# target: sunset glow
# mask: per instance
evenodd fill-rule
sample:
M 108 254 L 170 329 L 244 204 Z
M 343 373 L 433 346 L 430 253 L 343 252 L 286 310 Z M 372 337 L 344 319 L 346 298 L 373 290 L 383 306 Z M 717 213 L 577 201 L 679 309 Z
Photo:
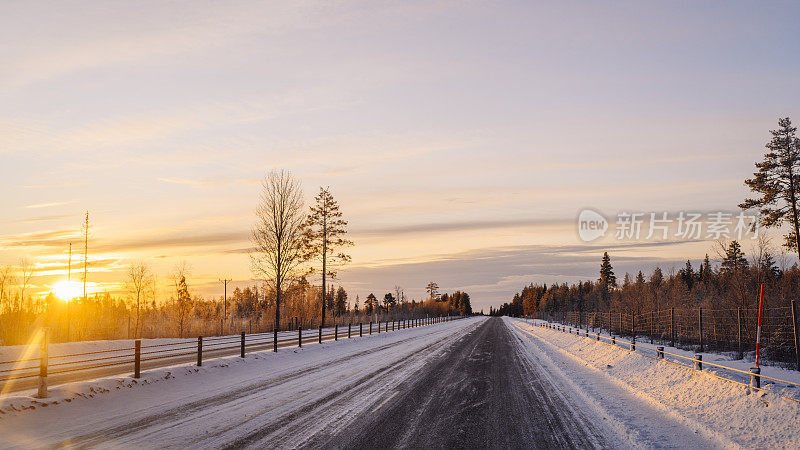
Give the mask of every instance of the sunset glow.
M 68 302 L 82 295 L 82 285 L 79 283 L 74 281 L 62 280 L 53 285 L 52 288 L 55 296 L 61 300 Z

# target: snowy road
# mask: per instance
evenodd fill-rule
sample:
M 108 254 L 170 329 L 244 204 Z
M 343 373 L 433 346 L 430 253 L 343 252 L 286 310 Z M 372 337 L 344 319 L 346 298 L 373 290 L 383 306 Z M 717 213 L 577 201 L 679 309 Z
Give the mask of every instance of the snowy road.
M 441 324 L 273 353 L 264 352 L 242 359 L 222 358 L 211 367 L 179 367 L 155 370 L 134 386 L 129 378 L 106 383 L 98 395 L 81 395 L 47 404 L 31 403 L 35 409 L 16 408 L 14 413 L 0 415 L 0 447 L 199 448 L 687 448 L 736 447 L 729 442 L 705 435 L 657 406 L 648 404 L 625 387 L 603 378 L 576 361 L 558 356 L 558 349 L 535 337 L 524 322 L 495 318 L 472 318 Z

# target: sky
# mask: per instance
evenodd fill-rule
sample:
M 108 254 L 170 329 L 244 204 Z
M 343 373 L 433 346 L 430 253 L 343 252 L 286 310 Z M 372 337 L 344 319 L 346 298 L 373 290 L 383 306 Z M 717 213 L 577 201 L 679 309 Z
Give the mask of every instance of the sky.
M 238 287 L 253 283 L 247 249 L 261 180 L 270 169 L 288 169 L 301 181 L 309 203 L 321 186 L 329 186 L 349 223 L 352 261 L 335 281 L 362 298 L 403 286 L 408 298 L 422 298 L 427 281 L 437 281 L 443 291 L 467 290 L 476 310 L 505 302 L 529 282 L 566 282 L 596 278 L 602 251 L 609 251 L 617 272 L 676 267 L 712 251 L 713 238 L 615 241 L 613 225 L 607 237 L 587 244 L 578 237 L 576 219 L 583 208 L 591 208 L 612 220 L 622 211 L 734 211 L 748 193 L 742 181 L 751 174 L 779 117 L 798 117 L 800 66 L 799 2 L 532 2 L 528 1 L 266 2 L 71 2 L 7 1 L 0 4 L 0 182 L 4 195 L 0 216 L 0 266 L 27 258 L 40 268 L 33 289 L 44 293 L 66 275 L 69 242 L 79 248 L 82 214 L 90 213 L 90 291 L 119 291 L 126 266 L 139 260 L 151 265 L 162 282 L 180 260 L 190 263 L 192 289 L 205 296 L 222 295 L 221 278 L 232 278 Z

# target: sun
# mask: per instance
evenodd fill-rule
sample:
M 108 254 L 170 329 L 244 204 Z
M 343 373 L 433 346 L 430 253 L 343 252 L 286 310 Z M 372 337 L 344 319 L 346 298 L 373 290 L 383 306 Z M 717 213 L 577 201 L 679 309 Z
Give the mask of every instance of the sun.
M 77 297 L 80 296 L 80 284 L 74 281 L 62 280 L 53 285 L 53 289 L 56 297 L 66 302 L 68 302 Z

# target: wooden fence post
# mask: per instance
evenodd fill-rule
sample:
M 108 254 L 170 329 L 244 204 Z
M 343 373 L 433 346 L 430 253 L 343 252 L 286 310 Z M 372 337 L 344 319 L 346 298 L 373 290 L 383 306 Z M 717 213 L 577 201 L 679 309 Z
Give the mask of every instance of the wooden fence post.
M 202 336 L 198 336 L 197 343 L 197 365 L 198 367 L 202 366 Z
M 359 322 L 359 337 L 363 337 L 363 323 L 361 322 Z
M 352 326 L 351 322 L 348 322 L 348 339 L 352 338 L 351 337 L 351 324 Z
M 48 394 L 48 384 L 47 382 L 48 372 L 49 332 L 48 328 L 42 328 L 42 332 L 40 352 L 40 371 L 37 398 L 47 398 Z
M 140 378 L 140 372 L 141 364 L 140 366 L 141 356 L 141 340 L 137 339 L 135 342 L 134 366 L 134 378 Z
M 298 347 L 302 347 L 302 326 L 298 326 L 297 328 L 298 332 Z
M 245 332 L 243 331 L 242 330 L 241 335 L 240 355 L 241 358 L 245 358 Z
M 800 372 L 800 351 L 798 348 L 798 341 L 800 340 L 800 336 L 798 334 L 797 314 L 795 300 L 792 300 L 791 303 L 792 313 L 792 317 L 794 333 L 794 339 L 796 362 L 796 369 Z

